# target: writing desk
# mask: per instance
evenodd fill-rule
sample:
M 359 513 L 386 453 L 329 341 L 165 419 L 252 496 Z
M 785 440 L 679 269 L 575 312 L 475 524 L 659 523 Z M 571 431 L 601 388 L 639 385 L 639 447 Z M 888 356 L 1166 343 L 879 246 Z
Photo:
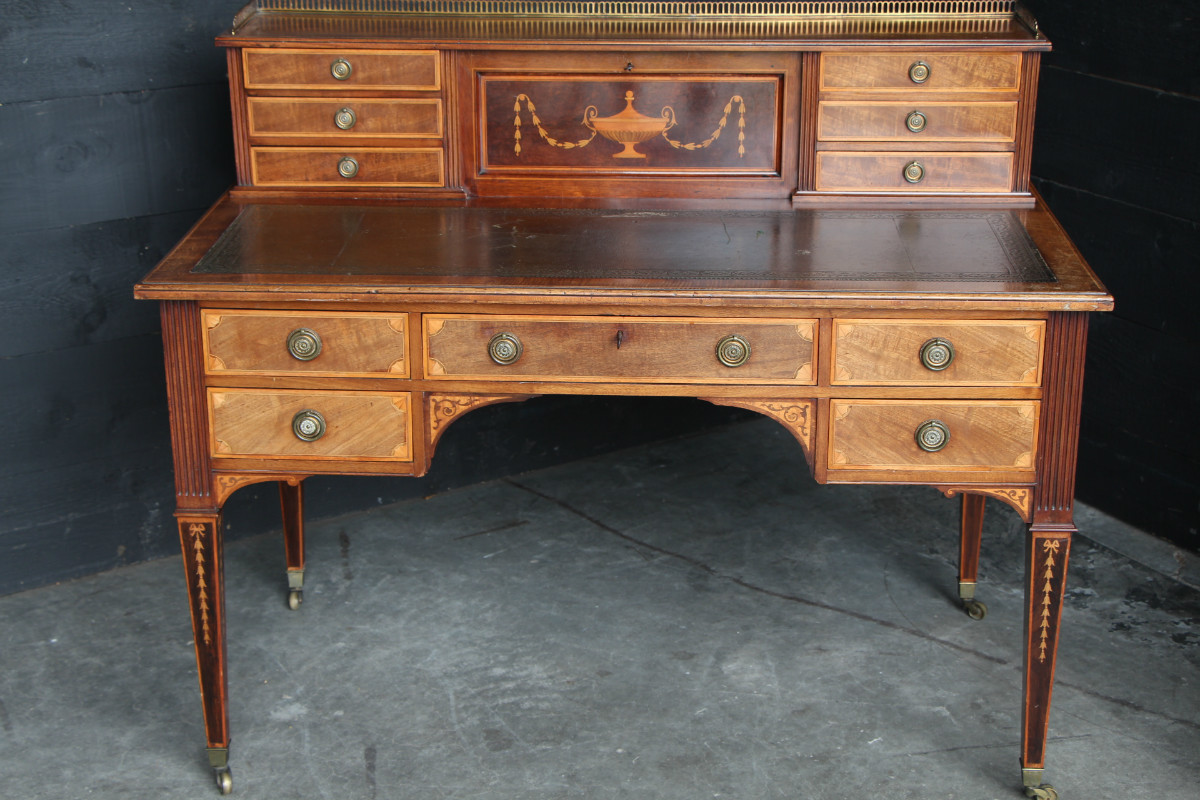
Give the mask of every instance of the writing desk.
M 1022 759 L 1024 791 L 1033 798 L 1057 796 L 1042 780 L 1048 714 L 1070 540 L 1087 312 L 1111 309 L 1112 300 L 1028 185 L 1028 150 L 1038 53 L 1049 44 L 1005 3 L 938 3 L 940 18 L 808 17 L 697 20 L 489 17 L 405 12 L 399 0 L 393 14 L 309 14 L 273 0 L 249 7 L 219 42 L 228 48 L 240 179 L 135 291 L 161 303 L 180 536 L 186 568 L 210 759 L 221 791 L 230 791 L 221 508 L 237 488 L 271 480 L 281 487 L 290 605 L 300 606 L 304 575 L 302 481 L 317 474 L 424 475 L 446 428 L 473 408 L 545 394 L 689 396 L 762 413 L 794 434 L 818 483 L 920 483 L 964 498 L 959 594 L 972 617 L 984 615 L 975 587 L 984 497 L 1006 501 L 1028 522 Z M 684 113 L 721 119 L 707 139 L 681 124 Z

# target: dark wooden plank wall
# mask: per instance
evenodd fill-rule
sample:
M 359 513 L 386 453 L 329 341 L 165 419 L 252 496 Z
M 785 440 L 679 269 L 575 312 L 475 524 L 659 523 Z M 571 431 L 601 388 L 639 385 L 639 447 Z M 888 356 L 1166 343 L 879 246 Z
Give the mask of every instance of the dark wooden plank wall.
M 230 22 L 238 1 L 128 0 L 124 2 L 0 3 L 0 165 L 0 408 L 5 409 L 0 446 L 0 594 L 171 552 L 171 486 L 158 319 L 154 305 L 132 301 L 131 285 L 162 256 L 233 179 L 228 103 L 222 55 L 211 44 L 213 32 Z
M 0 407 L 6 411 L 0 444 L 0 595 L 174 552 L 169 450 L 156 308 L 131 299 L 131 288 L 234 178 L 223 58 L 210 41 L 239 8 L 241 0 L 127 0 L 66 5 L 28 2 L 0 4 L 0 62 L 8 76 L 0 89 L 0 341 Z M 1192 548 L 1197 547 L 1197 316 L 1190 309 L 1197 287 L 1197 92 L 1194 2 L 1134 3 L 1030 2 L 1057 45 L 1044 70 L 1034 168 L 1041 189 L 1118 297 L 1118 313 L 1093 319 L 1080 485 L 1082 499 Z M 311 513 L 318 517 L 533 468 L 731 419 L 740 412 L 688 401 L 577 398 L 490 407 L 468 416 L 446 435 L 428 479 L 316 479 L 309 488 Z M 226 512 L 232 535 L 246 535 L 278 525 L 272 490 L 255 487 L 236 494 Z
M 1055 46 L 1043 61 L 1032 167 L 1036 185 L 1116 299 L 1116 312 L 1091 319 L 1077 493 L 1080 499 L 1191 550 L 1200 550 L 1200 331 L 1200 187 L 1200 6 L 1193 0 L 1165 0 L 1153 3 L 1107 0 L 1028 0 L 1027 4 Z

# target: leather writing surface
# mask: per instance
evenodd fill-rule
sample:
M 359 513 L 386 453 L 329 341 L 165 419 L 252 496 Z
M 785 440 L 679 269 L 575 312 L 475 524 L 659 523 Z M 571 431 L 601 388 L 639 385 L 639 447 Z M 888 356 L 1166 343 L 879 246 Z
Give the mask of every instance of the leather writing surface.
M 671 283 L 681 280 L 717 281 L 730 288 L 828 281 L 1042 282 L 1055 280 L 1014 211 L 638 211 L 591 209 L 410 208 L 266 205 L 249 205 L 194 268 L 197 273 L 383 276 L 418 283 L 434 280 L 486 278 L 500 282 L 631 280 Z

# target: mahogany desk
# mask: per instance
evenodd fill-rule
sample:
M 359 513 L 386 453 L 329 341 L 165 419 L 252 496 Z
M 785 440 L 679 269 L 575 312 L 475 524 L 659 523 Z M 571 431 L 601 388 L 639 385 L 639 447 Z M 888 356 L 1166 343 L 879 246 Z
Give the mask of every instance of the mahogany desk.
M 239 182 L 136 289 L 136 296 L 161 302 L 179 527 L 188 585 L 210 759 L 220 790 L 230 792 L 221 508 L 237 488 L 271 480 L 281 487 L 290 606 L 300 606 L 304 576 L 302 481 L 316 474 L 424 475 L 444 430 L 472 408 L 544 394 L 676 395 L 749 409 L 775 419 L 795 436 L 818 483 L 921 483 L 964 498 L 959 595 L 972 617 L 986 610 L 974 596 L 984 497 L 1006 501 L 1028 522 L 1021 767 L 1027 796 L 1057 797 L 1042 781 L 1050 697 L 1070 541 L 1087 312 L 1111 309 L 1112 300 L 1027 184 L 1038 60 L 1050 43 L 1008 0 L 933 0 L 915 3 L 542 3 L 501 0 L 257 0 L 217 42 L 228 49 Z

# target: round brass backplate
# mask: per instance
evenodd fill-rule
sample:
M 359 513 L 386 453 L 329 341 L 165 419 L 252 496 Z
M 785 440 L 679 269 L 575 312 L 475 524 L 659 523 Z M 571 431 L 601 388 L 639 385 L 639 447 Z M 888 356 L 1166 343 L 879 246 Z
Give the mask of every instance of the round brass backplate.
M 302 361 L 311 361 L 321 354 L 322 342 L 318 333 L 308 328 L 298 328 L 289 334 L 286 341 L 288 351 L 296 359 Z
M 937 452 L 946 447 L 950 440 L 950 432 L 947 426 L 939 420 L 927 420 L 917 427 L 915 434 L 915 442 L 921 450 L 932 453 Z
M 942 371 L 950 366 L 956 355 L 954 347 L 950 341 L 940 338 L 934 338 L 925 342 L 920 349 L 919 354 L 920 360 L 923 366 L 932 371 Z
M 489 342 L 488 349 L 489 357 L 496 363 L 502 365 L 509 365 L 519 360 L 523 353 L 523 346 L 518 337 L 510 333 L 502 332 L 493 336 Z
M 747 362 L 751 354 L 751 347 L 748 341 L 740 335 L 730 334 L 719 341 L 716 346 L 716 357 L 724 365 L 731 368 L 739 367 Z
M 302 441 L 311 442 L 319 439 L 326 433 L 326 421 L 320 413 L 314 410 L 307 409 L 297 413 L 293 418 L 292 427 L 294 434 Z

